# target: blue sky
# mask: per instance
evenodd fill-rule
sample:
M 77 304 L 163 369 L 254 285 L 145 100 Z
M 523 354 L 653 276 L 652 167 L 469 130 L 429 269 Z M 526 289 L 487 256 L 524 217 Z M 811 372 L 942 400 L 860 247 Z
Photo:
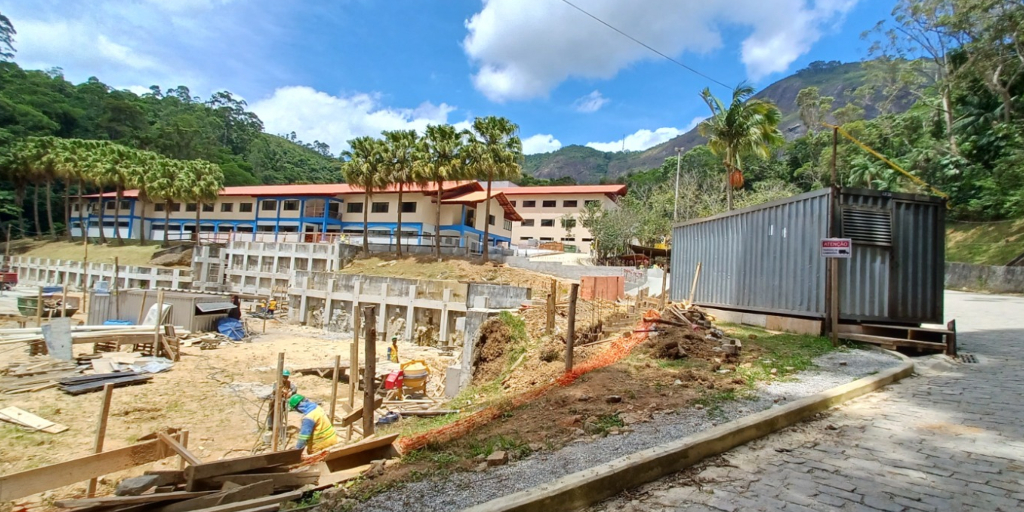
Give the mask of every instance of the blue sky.
M 558 0 L 89 0 L 18 0 L 1 8 L 16 27 L 17 62 L 27 68 L 61 67 L 68 79 L 79 82 L 95 75 L 110 86 L 140 91 L 156 83 L 164 88 L 185 85 L 201 98 L 225 89 L 245 98 L 272 134 L 295 131 L 302 140 L 327 142 L 335 152 L 346 148 L 345 141 L 359 135 L 377 135 L 382 129 L 422 128 L 431 123 L 462 124 L 476 116 L 501 115 L 520 125 L 527 152 L 549 151 L 568 144 L 590 145 L 603 150 L 643 150 L 687 130 L 706 114 L 697 93 L 707 85 L 719 96 L 730 92 L 648 51 Z M 893 0 L 572 0 L 577 5 L 665 53 L 729 85 L 748 80 L 760 89 L 816 60 L 857 61 L 865 56 L 868 44 L 859 34 L 888 16 Z

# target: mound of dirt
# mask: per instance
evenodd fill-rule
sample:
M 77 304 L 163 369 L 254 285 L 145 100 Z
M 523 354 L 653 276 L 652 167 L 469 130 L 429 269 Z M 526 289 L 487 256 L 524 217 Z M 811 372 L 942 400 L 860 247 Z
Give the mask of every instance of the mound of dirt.
M 726 361 L 735 359 L 735 355 L 723 350 L 721 340 L 703 331 L 694 331 L 684 327 L 662 325 L 660 332 L 641 345 L 652 357 L 661 359 L 674 360 L 690 358 L 711 361 Z
M 192 249 L 188 249 L 181 252 L 173 252 L 154 257 L 149 263 L 153 265 L 164 266 L 191 266 L 193 251 Z
M 476 343 L 474 365 L 475 370 L 473 379 L 474 383 L 490 382 L 500 376 L 506 364 L 507 354 L 512 341 L 512 333 L 510 328 L 498 318 L 491 318 L 481 326 L 479 337 Z

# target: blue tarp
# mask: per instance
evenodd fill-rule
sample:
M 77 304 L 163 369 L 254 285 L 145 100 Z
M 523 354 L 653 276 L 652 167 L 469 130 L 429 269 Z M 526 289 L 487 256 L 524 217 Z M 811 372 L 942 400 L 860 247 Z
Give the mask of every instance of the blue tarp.
M 114 325 L 129 326 L 134 325 L 134 323 L 130 321 L 122 320 L 107 320 L 105 321 L 104 321 L 103 325 Z
M 241 341 L 245 336 L 245 332 L 243 324 L 239 320 L 226 317 L 218 320 L 218 330 L 220 333 L 225 335 L 234 341 Z

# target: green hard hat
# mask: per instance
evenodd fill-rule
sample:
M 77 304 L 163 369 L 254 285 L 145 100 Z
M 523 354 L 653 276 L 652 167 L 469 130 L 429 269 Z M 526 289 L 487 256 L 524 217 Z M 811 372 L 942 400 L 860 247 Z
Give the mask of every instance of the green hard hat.
M 290 370 L 285 369 L 284 371 L 283 369 L 282 376 L 285 377 L 290 377 L 291 373 L 290 374 Z
M 289 399 L 288 404 L 292 409 L 296 409 L 299 404 L 305 399 L 302 395 L 296 394 Z

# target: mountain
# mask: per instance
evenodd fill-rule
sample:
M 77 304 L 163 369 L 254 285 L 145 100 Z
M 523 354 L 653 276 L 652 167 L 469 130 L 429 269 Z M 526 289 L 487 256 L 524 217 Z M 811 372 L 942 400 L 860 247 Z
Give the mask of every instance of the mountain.
M 553 152 L 526 156 L 524 170 L 528 174 L 537 178 L 554 179 L 565 176 L 573 177 L 578 183 L 595 183 L 602 179 L 613 180 L 637 170 L 645 170 L 660 166 L 666 158 L 674 155 L 677 147 L 688 150 L 705 142 L 695 128 L 682 135 L 643 151 L 625 152 L 603 152 L 587 147 L 575 145 L 567 146 Z M 789 141 L 803 135 L 806 131 L 799 118 L 799 111 L 796 100 L 800 90 L 817 85 L 821 95 L 834 97 L 833 109 L 840 108 L 852 100 L 852 91 L 865 83 L 866 73 L 861 63 L 844 63 L 834 62 L 814 62 L 809 67 L 774 83 L 757 93 L 754 97 L 771 101 L 779 107 L 784 116 L 780 128 Z M 898 112 L 907 109 L 913 101 L 909 97 L 895 105 L 894 110 Z M 865 114 L 869 119 L 878 114 L 870 105 Z

